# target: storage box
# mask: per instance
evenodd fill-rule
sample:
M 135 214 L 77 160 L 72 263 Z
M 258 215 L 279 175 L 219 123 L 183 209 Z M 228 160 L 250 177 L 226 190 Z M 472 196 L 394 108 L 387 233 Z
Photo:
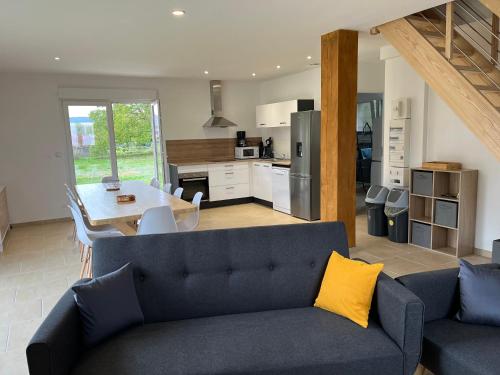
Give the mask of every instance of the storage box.
M 419 246 L 427 248 L 431 248 L 431 225 L 429 225 L 417 222 L 412 222 L 412 236 L 411 243 Z
M 457 228 L 457 218 L 458 204 L 457 202 L 453 202 L 440 200 L 436 200 L 435 205 L 435 224 L 437 224 L 453 228 Z
M 414 170 L 412 174 L 412 193 L 422 195 L 429 196 L 433 196 L 433 172 L 430 172 Z

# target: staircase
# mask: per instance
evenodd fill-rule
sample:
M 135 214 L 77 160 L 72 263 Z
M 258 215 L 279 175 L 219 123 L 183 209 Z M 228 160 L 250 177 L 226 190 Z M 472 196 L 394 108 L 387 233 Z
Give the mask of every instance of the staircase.
M 454 2 L 387 23 L 378 27 L 384 38 L 390 42 L 410 64 L 462 119 L 470 129 L 490 150 L 500 161 L 500 87 L 498 17 L 476 0 L 459 0 Z

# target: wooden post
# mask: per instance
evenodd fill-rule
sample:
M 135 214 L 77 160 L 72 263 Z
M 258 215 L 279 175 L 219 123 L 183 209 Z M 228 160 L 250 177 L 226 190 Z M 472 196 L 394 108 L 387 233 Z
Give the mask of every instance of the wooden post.
M 446 5 L 446 21 L 445 44 L 445 56 L 449 61 L 452 57 L 453 53 L 452 54 L 453 47 L 452 42 L 453 44 L 453 38 L 454 34 L 453 23 L 454 3 L 449 1 Z
M 496 14 L 492 14 L 492 31 L 493 35 L 491 37 L 491 54 L 492 58 L 491 63 L 496 65 L 498 62 L 498 54 L 499 42 L 498 38 L 499 30 L 499 18 Z
M 356 128 L 357 94 L 358 38 L 358 31 L 339 30 L 334 32 L 322 35 L 321 40 L 321 221 L 343 221 L 346 227 L 350 247 L 355 246 L 356 194 Z

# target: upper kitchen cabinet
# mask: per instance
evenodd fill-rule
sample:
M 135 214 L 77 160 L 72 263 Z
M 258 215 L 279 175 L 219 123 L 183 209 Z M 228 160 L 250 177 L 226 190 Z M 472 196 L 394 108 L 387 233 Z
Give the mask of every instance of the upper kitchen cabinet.
M 258 128 L 277 127 L 286 127 L 291 125 L 291 113 L 301 111 L 314 110 L 314 99 L 299 99 L 297 100 L 293 100 L 256 106 L 256 124 Z

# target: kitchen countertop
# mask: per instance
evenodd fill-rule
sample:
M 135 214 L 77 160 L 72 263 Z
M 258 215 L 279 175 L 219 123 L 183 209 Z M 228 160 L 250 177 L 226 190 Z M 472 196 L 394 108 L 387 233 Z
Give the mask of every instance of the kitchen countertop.
M 175 166 L 179 166 L 200 165 L 208 164 L 225 163 L 248 162 L 251 161 L 268 162 L 274 165 L 285 166 L 290 166 L 291 162 L 289 159 L 266 159 L 261 158 L 257 159 L 239 159 L 225 160 L 221 160 L 217 161 L 217 160 L 206 161 L 192 162 L 170 163 L 168 164 Z

